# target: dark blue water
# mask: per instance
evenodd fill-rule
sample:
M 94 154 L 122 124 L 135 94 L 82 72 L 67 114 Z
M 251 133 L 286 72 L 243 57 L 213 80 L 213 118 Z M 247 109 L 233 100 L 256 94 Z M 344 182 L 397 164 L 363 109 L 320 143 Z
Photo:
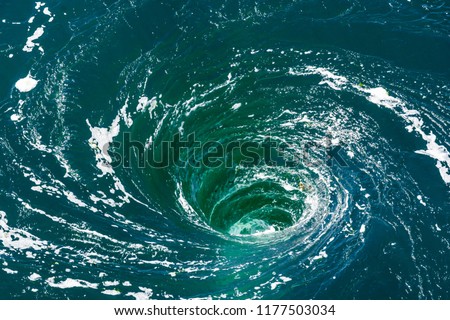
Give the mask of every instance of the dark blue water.
M 182 298 L 253 299 L 450 299 L 450 196 L 450 97 L 450 4 L 446 1 L 365 1 L 361 0 L 241 1 L 47 1 L 43 3 L 2 0 L 0 4 L 0 146 L 2 157 L 0 164 L 0 299 L 177 299 Z M 261 148 L 255 151 L 261 161 L 250 165 L 243 149 L 224 150 L 221 166 L 204 165 L 209 151 L 198 151 L 188 143 L 179 156 L 190 164 L 170 163 L 162 167 L 140 162 L 141 157 L 157 154 L 177 135 L 185 142 L 194 134 L 199 145 L 211 142 L 225 146 L 238 142 L 249 142 L 260 146 L 268 142 L 287 147 L 295 165 L 287 165 L 282 157 L 272 162 L 261 156 Z M 143 150 L 123 146 L 124 138 L 140 144 Z M 128 163 L 122 158 L 128 149 Z

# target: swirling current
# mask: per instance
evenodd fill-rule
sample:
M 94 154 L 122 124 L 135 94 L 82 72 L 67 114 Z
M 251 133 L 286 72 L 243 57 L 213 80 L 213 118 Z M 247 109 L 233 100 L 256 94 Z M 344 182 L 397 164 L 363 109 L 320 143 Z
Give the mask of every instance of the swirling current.
M 449 241 L 450 129 L 449 88 L 450 70 L 449 7 L 448 1 L 400 0 L 180 1 L 128 0 L 82 1 L 55 0 L 42 2 L 2 1 L 0 5 L 1 180 L 0 209 L 0 298 L 57 299 L 191 299 L 450 299 Z M 299 160 L 294 167 L 264 162 L 253 165 L 242 164 L 242 154 L 226 149 L 227 166 L 179 165 L 154 166 L 140 163 L 139 148 L 132 148 L 127 161 L 113 166 L 125 137 L 143 144 L 146 156 L 177 135 L 184 141 L 193 133 L 198 143 L 273 142 L 285 144 Z M 194 152 L 192 143 L 181 151 L 181 157 L 199 160 L 208 154 Z

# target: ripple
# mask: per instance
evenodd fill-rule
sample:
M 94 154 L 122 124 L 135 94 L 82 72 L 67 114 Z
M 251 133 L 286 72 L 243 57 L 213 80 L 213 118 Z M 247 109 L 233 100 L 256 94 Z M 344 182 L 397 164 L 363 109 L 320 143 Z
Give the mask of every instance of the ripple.
M 133 46 L 110 47 L 112 38 L 123 44 L 142 19 L 137 12 L 148 12 L 151 2 L 137 2 L 136 7 L 120 2 L 94 20 L 73 22 L 74 33 L 61 49 L 43 57 L 31 67 L 28 90 L 14 91 L 2 107 L 6 116 L 1 146 L 5 159 L 0 174 L 10 177 L 0 215 L 0 232 L 8 277 L 18 274 L 42 295 L 74 297 L 69 288 L 78 288 L 86 298 L 101 295 L 142 298 L 298 298 L 361 297 L 364 286 L 347 289 L 349 277 L 357 285 L 382 276 L 399 288 L 388 297 L 430 298 L 441 274 L 447 246 L 445 220 L 439 219 L 448 191 L 449 150 L 448 129 L 448 80 L 396 67 L 381 58 L 366 56 L 344 48 L 268 39 L 249 42 L 242 24 L 254 31 L 280 16 L 290 22 L 300 9 L 310 11 L 311 23 L 357 18 L 365 12 L 357 2 L 345 1 L 322 10 L 318 3 L 252 4 L 233 9 L 232 4 L 209 5 L 210 11 L 162 4 L 157 10 L 178 12 L 169 19 L 173 24 L 148 36 L 145 30 Z M 164 145 L 177 135 L 185 142 L 194 134 L 199 145 L 224 146 L 221 165 L 205 164 L 214 150 L 189 143 L 180 150 L 180 161 L 157 167 L 145 161 L 164 152 Z M 117 154 L 124 158 L 124 140 L 128 137 L 140 145 L 129 150 L 129 161 L 114 165 Z M 422 239 L 433 238 L 440 249 L 433 261 L 426 256 L 429 249 Z M 279 156 L 266 160 L 262 145 L 274 142 Z M 363 263 L 375 255 L 381 258 L 376 269 Z M 209 18 L 199 21 L 188 18 L 194 11 Z M 243 150 L 242 143 L 253 145 L 253 157 Z M 201 27 L 205 32 L 198 40 L 193 32 Z M 49 24 L 43 37 L 57 32 Z M 227 148 L 238 142 L 240 148 Z M 425 182 L 432 179 L 433 188 Z

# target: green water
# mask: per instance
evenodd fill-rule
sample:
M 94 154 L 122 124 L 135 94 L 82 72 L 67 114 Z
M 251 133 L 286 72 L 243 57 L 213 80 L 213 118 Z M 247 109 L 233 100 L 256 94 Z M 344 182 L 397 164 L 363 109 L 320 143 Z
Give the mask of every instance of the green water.
M 0 166 L 0 299 L 178 299 L 182 298 L 251 299 L 449 299 L 449 231 L 450 139 L 449 80 L 450 73 L 449 6 L 446 1 L 194 1 L 83 1 L 48 1 L 43 5 L 30 1 L 1 1 L 0 6 L 0 99 L 1 113 L 0 146 L 3 156 Z M 156 167 L 144 159 L 163 160 L 164 145 L 178 135 L 184 143 L 194 133 L 195 141 L 179 151 L 179 162 Z M 224 147 L 219 166 L 210 165 L 212 149 L 195 149 L 210 142 Z M 264 143 L 276 143 L 277 158 L 264 159 Z M 249 143 L 254 147 L 252 156 L 242 148 L 226 149 L 233 143 Z M 140 146 L 125 149 L 124 139 Z

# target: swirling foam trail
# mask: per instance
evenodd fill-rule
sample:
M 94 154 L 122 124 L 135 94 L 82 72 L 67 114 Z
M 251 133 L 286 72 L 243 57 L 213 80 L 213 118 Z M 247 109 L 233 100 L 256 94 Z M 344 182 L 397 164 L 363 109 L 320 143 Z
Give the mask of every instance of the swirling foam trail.
M 201 7 L 193 3 L 171 4 L 148 1 L 118 1 L 106 8 L 93 1 L 91 13 L 83 13 L 85 4 L 73 4 L 72 10 L 38 4 L 28 22 L 15 25 L 7 19 L 8 28 L 19 26 L 27 38 L 12 46 L 15 69 L 8 72 L 12 93 L 2 104 L 1 152 L 4 156 L 0 176 L 4 191 L 0 198 L 0 265 L 5 275 L 3 297 L 46 298 L 100 298 L 106 295 L 140 299 L 202 298 L 231 299 L 260 298 L 274 299 L 319 298 L 448 298 L 448 189 L 450 181 L 448 78 L 434 71 L 447 64 L 434 49 L 448 34 L 438 21 L 446 7 L 427 5 L 434 15 L 428 17 L 416 4 L 386 3 L 362 6 L 359 1 L 332 2 L 325 9 L 320 1 L 291 1 L 274 4 L 226 1 Z M 287 146 L 297 165 L 243 165 L 240 151 L 225 152 L 229 166 L 140 166 L 135 148 L 128 165 L 112 166 L 119 149 L 112 146 L 128 135 L 143 144 L 147 156 L 178 134 L 184 142 L 193 132 L 198 142 L 276 142 Z M 361 26 L 368 28 L 392 45 L 399 38 L 416 39 L 417 30 L 435 29 L 429 52 L 435 61 L 397 59 L 390 48 L 375 48 Z M 181 151 L 181 156 L 204 160 L 206 154 L 195 153 L 191 145 Z M 380 18 L 382 5 L 389 9 L 381 15 L 390 23 L 370 24 Z M 29 58 L 26 66 L 14 60 L 19 53 Z M 413 51 L 415 41 L 406 41 L 404 50 Z M 398 21 L 407 16 L 408 27 Z M 330 150 L 340 150 L 330 160 Z M 391 30 L 404 31 L 396 37 Z M 359 40 L 350 44 L 347 38 Z

